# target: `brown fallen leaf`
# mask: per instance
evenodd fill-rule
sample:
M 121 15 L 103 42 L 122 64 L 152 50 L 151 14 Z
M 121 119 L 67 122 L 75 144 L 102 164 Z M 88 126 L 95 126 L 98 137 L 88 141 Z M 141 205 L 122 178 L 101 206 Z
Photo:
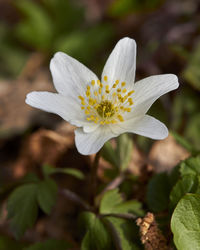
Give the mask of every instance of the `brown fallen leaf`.
M 66 154 L 68 149 L 74 147 L 74 142 L 73 129 L 75 129 L 71 125 L 66 123 L 66 127 L 68 128 L 68 134 L 63 135 L 51 130 L 43 129 L 38 130 L 27 138 L 23 143 L 19 157 L 13 168 L 16 177 L 20 177 L 24 175 L 27 171 L 34 167 L 39 165 L 46 164 L 55 165 L 57 161 L 61 158 L 63 154 Z
M 32 108 L 25 103 L 26 94 L 32 91 L 39 91 L 43 90 L 48 91 L 55 91 L 51 80 L 49 71 L 41 70 L 43 71 L 35 72 L 35 77 L 31 81 L 25 80 L 20 80 L 0 81 L 0 134 L 3 135 L 17 133 L 25 130 L 31 125 L 35 124 L 40 125 L 46 123 L 47 124 L 51 124 L 49 121 L 49 114 Z
M 165 140 L 158 141 L 154 143 L 150 151 L 149 156 L 149 163 L 148 167 L 153 168 L 155 172 L 158 172 L 169 171 L 175 166 L 182 160 L 186 159 L 190 154 L 181 145 L 180 146 L 170 134 Z

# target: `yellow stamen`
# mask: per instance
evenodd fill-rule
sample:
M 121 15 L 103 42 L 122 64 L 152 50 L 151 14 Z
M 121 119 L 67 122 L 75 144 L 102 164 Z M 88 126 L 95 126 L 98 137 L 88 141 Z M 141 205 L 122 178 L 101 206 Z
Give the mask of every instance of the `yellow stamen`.
M 104 76 L 104 81 L 106 81 L 107 83 L 108 77 L 106 76 Z
M 80 96 L 77 97 L 82 101 L 84 101 L 84 97 Z
M 95 80 L 92 80 L 91 83 L 92 86 L 96 85 L 95 84 Z
M 122 82 L 121 85 L 123 87 L 127 84 L 124 82 Z
M 120 114 L 117 116 L 120 121 L 123 122 L 125 120 L 123 118 Z
M 86 92 L 86 96 L 89 97 L 90 97 L 90 91 L 88 89 Z
M 135 92 L 134 90 L 133 90 L 129 92 L 128 95 L 129 96 Z

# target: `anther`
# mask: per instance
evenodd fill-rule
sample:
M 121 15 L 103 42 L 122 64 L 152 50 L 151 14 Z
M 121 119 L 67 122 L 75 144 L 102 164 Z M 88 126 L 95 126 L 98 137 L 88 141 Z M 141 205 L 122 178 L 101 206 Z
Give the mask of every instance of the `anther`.
M 122 82 L 121 85 L 123 87 L 127 84 L 124 82 Z
M 107 83 L 108 77 L 106 76 L 104 76 L 104 81 L 106 81 Z
M 78 98 L 82 101 L 84 101 L 84 98 L 82 96 L 78 96 Z

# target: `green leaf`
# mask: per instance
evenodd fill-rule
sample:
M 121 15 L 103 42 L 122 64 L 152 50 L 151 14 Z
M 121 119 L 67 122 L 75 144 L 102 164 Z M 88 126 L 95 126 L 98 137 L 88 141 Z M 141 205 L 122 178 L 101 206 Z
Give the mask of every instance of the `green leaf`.
M 95 216 L 96 215 L 90 212 L 83 212 L 81 218 L 82 216 L 82 223 L 85 222 L 85 228 L 89 229 L 87 231 L 87 232 L 84 237 L 81 245 L 81 249 L 84 250 L 96 249 L 99 250 L 103 249 L 107 250 L 111 249 L 111 243 L 110 236 L 107 230 L 101 220 Z
M 190 174 L 199 175 L 200 175 L 200 155 L 199 155 L 195 157 L 191 157 L 183 161 L 180 165 L 180 172 L 182 176 Z
M 117 205 L 113 208 L 113 212 L 111 213 L 132 213 L 138 216 L 143 216 L 144 214 L 144 212 L 142 208 L 142 204 L 139 202 L 135 200 L 128 200 L 130 201 L 123 202 Z
M 40 207 L 45 213 L 50 214 L 51 211 L 56 201 L 58 188 L 57 189 L 57 184 L 52 180 L 48 178 L 43 181 L 41 181 L 38 185 L 37 199 Z
M 108 142 L 105 143 L 101 151 L 101 156 L 112 165 L 116 167 L 120 166 L 119 165 L 119 164 L 116 153 L 111 144 L 109 140 Z
M 117 139 L 117 147 L 116 152 L 119 159 L 119 163 L 118 164 L 120 168 L 122 171 L 127 169 L 129 163 L 131 159 L 131 156 L 133 148 L 133 143 L 131 138 L 126 134 L 121 134 Z
M 121 203 L 123 202 L 121 201 L 123 201 L 118 189 L 112 189 L 114 190 L 110 190 L 106 192 L 102 198 L 100 205 L 100 213 L 102 214 L 106 214 L 113 213 L 115 209 L 115 205 L 116 206 Z
M 181 198 L 187 193 L 189 193 L 196 192 L 198 185 L 198 180 L 196 176 L 194 175 L 186 175 L 181 179 L 179 180 L 173 188 L 170 194 L 170 198 L 171 204 L 170 203 L 171 208 L 174 208 Z
M 199 211 L 200 205 L 200 195 L 196 194 L 186 194 L 180 201 L 174 211 L 171 221 L 171 229 L 173 233 L 174 237 L 174 242 L 178 250 L 199 250 L 200 242 L 200 209 Z
M 17 238 L 21 237 L 27 229 L 33 226 L 36 220 L 38 211 L 37 202 L 37 184 L 25 184 L 15 189 L 11 194 L 8 200 L 7 206 L 8 214 L 7 218 L 10 219 L 10 223 L 12 230 Z
M 53 20 L 50 19 L 50 18 L 44 9 L 36 3 L 32 1 L 20 0 L 19 2 L 19 0 L 15 2 L 15 4 L 20 11 L 24 14 L 25 18 L 18 23 L 16 27 L 16 34 L 21 41 L 23 41 L 36 48 L 44 51 L 49 49 L 49 46 L 50 48 L 53 37 L 52 30 L 53 24 Z
M 132 213 L 139 216 L 143 216 L 144 213 L 143 212 L 142 208 L 141 203 L 135 200 L 132 200 L 124 202 L 120 194 L 118 189 L 114 189 L 106 192 L 102 198 L 100 205 L 100 214 L 108 214 L 115 213 L 113 214 L 124 213 Z
M 63 240 L 59 240 L 51 239 L 49 240 L 48 240 L 44 242 L 39 242 L 35 244 L 25 248 L 22 250 L 65 250 L 69 249 L 69 244 L 65 241 Z
M 133 220 L 123 220 L 125 219 L 110 217 L 111 216 L 104 218 L 105 224 L 111 233 L 112 235 L 113 242 L 115 246 L 114 250 L 115 249 L 130 250 L 142 249 L 141 245 L 140 248 L 137 245 L 137 239 L 139 239 L 138 230 Z
M 78 179 L 82 180 L 86 177 L 84 175 L 80 170 L 72 168 L 56 168 L 52 166 L 46 164 L 44 165 L 43 166 L 43 172 L 45 176 L 47 176 L 53 174 L 59 173 L 68 174 L 72 176 L 77 178 Z
M 147 189 L 147 203 L 150 209 L 154 212 L 159 212 L 164 210 L 168 208 L 169 198 L 170 187 L 169 178 L 167 174 L 165 173 L 161 173 L 153 176 L 151 180 L 149 181 Z

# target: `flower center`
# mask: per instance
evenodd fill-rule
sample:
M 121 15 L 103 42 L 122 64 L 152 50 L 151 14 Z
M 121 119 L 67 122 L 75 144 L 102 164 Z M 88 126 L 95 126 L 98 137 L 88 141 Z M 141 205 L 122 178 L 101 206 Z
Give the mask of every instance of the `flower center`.
M 102 101 L 99 105 L 96 110 L 97 110 L 97 112 L 102 118 L 107 117 L 111 117 L 115 114 L 115 110 L 114 106 L 110 101 L 106 100 L 107 101 Z
M 122 82 L 120 83 L 117 79 L 112 86 L 107 85 L 108 77 L 104 75 L 104 84 L 98 80 L 97 81 L 93 80 L 91 81 L 91 85 L 87 85 L 87 88 L 83 96 L 79 96 L 81 103 L 81 108 L 85 113 L 87 120 L 96 123 L 100 123 L 101 125 L 108 124 L 113 124 L 124 121 L 123 115 L 127 112 L 131 112 L 132 107 L 133 103 L 132 97 L 131 97 L 135 90 L 128 91 L 125 87 L 126 83 Z

